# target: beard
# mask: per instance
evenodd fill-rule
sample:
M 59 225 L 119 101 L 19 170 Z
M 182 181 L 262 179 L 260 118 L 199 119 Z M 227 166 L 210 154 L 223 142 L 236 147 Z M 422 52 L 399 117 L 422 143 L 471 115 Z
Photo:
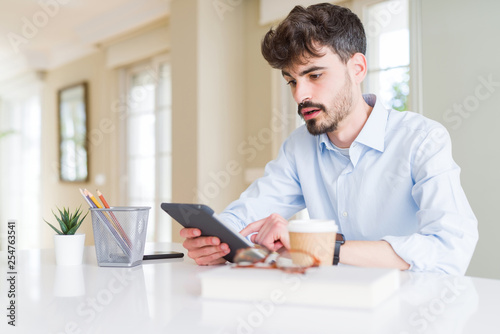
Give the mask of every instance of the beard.
M 313 107 L 321 110 L 320 114 L 314 118 L 306 121 L 306 126 L 311 135 L 320 135 L 324 133 L 333 132 L 338 128 L 338 124 L 347 117 L 352 107 L 352 98 L 351 79 L 346 71 L 346 79 L 344 85 L 334 98 L 331 108 L 328 108 L 324 105 L 319 103 L 315 103 L 311 101 L 306 101 L 298 105 L 298 112 L 301 118 L 304 118 L 301 112 L 303 108 Z

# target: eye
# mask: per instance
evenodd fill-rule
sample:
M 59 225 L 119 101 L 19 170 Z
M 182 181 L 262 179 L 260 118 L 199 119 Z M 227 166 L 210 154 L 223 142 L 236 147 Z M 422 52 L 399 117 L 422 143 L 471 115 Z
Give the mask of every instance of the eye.
M 312 79 L 317 79 L 323 74 L 311 74 L 310 77 Z
M 290 85 L 291 87 L 295 87 L 296 83 L 296 81 L 294 80 L 289 80 L 291 81 L 287 81 L 287 85 Z

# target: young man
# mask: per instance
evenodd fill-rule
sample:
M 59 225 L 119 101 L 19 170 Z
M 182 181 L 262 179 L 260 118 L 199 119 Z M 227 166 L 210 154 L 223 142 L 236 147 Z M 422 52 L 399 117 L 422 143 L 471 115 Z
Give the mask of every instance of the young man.
M 464 275 L 478 239 L 477 222 L 460 184 L 459 168 L 452 159 L 450 138 L 444 127 L 416 113 L 395 111 L 384 108 L 374 95 L 361 95 L 361 84 L 367 73 L 365 54 L 366 42 L 364 30 L 359 18 L 348 9 L 330 4 L 319 4 L 306 8 L 296 6 L 277 28 L 268 32 L 262 42 L 262 54 L 271 66 L 281 70 L 284 78 L 290 86 L 300 115 L 307 123 L 292 133 L 282 146 L 278 158 L 267 165 L 265 176 L 256 181 L 218 217 L 235 226 L 243 236 L 251 235 L 251 240 L 272 250 L 289 246 L 286 219 L 307 206 L 311 219 L 335 219 L 346 241 L 340 248 L 340 263 L 363 266 L 389 267 L 419 271 L 434 271 Z M 229 252 L 228 246 L 215 237 L 201 237 L 198 229 L 184 229 L 180 232 L 189 256 L 202 265 L 224 263 L 222 257 Z

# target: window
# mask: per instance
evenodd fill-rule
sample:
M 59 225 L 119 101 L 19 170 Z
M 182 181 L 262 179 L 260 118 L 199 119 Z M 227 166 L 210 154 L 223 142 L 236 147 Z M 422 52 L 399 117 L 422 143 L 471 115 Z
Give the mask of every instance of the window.
M 410 105 L 410 39 L 409 6 L 409 0 L 390 0 L 384 1 L 369 2 L 363 6 L 362 18 L 367 38 L 367 52 L 368 72 L 364 84 L 364 92 L 376 94 L 385 106 L 401 111 L 412 109 Z
M 127 96 L 128 106 L 123 126 L 125 136 L 123 152 L 125 170 L 124 171 L 123 185 L 126 204 L 132 206 L 151 206 L 149 215 L 147 241 L 171 241 L 171 220 L 168 215 L 161 212 L 160 203 L 171 201 L 171 82 L 170 65 L 167 57 L 157 57 L 145 63 L 139 64 L 124 70 L 125 88 Z
M 30 93 L 30 89 L 26 89 L 22 96 L 3 97 L 0 103 L 0 159 L 1 163 L 0 170 L 0 214 L 1 247 L 4 251 L 7 247 L 1 241 L 7 240 L 6 235 L 6 229 L 8 219 L 16 219 L 18 235 L 23 235 L 18 240 L 18 248 L 34 248 L 40 246 L 40 233 L 42 225 L 39 212 L 40 172 L 41 110 L 39 92 Z

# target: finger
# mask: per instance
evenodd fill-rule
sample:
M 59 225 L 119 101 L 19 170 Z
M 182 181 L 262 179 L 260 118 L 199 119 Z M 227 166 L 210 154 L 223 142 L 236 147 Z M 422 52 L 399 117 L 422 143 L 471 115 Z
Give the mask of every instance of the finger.
M 219 263 L 223 263 L 226 261 L 221 258 L 228 254 L 230 250 L 227 244 L 223 244 L 219 246 L 209 246 L 197 249 L 193 251 L 188 252 L 188 256 L 195 260 L 196 263 L 200 265 L 207 265 Z
M 265 218 L 249 224 L 246 227 L 240 231 L 240 234 L 245 237 L 252 233 L 257 232 L 258 232 L 264 223 L 266 219 L 267 218 Z
M 180 230 L 180 236 L 184 238 L 192 238 L 201 236 L 201 232 L 199 229 L 195 228 L 184 228 Z
M 223 258 L 224 255 L 217 256 L 213 255 L 214 256 L 210 256 L 196 259 L 195 262 L 199 265 L 204 265 L 202 266 L 211 265 L 218 265 L 223 264 L 227 261 Z
M 256 237 L 255 239 L 258 244 L 260 244 L 268 239 L 269 232 L 271 229 L 272 225 L 270 218 L 268 217 L 256 235 Z
M 282 217 L 276 214 L 272 214 L 274 215 L 269 216 L 265 223 L 259 232 L 255 239 L 257 243 L 262 245 L 272 250 L 275 250 L 282 247 L 284 244 L 288 244 L 288 235 L 287 226 L 288 222 Z M 275 244 L 278 243 L 278 245 Z
M 278 240 L 280 236 L 277 236 L 275 231 L 277 227 L 281 222 L 282 217 L 276 214 L 272 214 L 266 218 L 262 226 L 258 232 L 256 239 L 255 239 L 257 243 L 268 246 L 270 242 L 274 243 L 274 241 Z
M 276 230 L 276 226 L 280 225 L 286 227 L 287 222 L 284 218 L 277 214 L 272 214 L 266 218 L 264 223 L 262 227 L 258 233 L 262 236 L 266 236 L 270 234 L 275 234 L 274 231 Z
M 274 251 L 275 249 L 275 243 L 277 243 L 273 240 L 263 240 L 259 241 L 256 241 L 256 243 L 270 250 L 270 251 Z
M 287 232 L 285 236 L 284 234 L 280 239 L 281 243 L 281 245 L 287 249 L 288 249 L 292 248 L 290 246 L 289 235 Z
M 226 260 L 222 258 L 230 252 L 229 246 L 228 248 L 227 244 L 222 244 L 227 246 L 226 247 L 225 249 L 208 255 L 199 257 L 195 259 L 195 262 L 199 265 L 208 265 L 221 264 L 226 262 Z
M 188 256 L 194 259 L 202 257 L 209 256 L 216 253 L 225 253 L 229 251 L 229 247 L 227 244 L 223 243 L 223 244 L 215 246 L 208 246 L 197 248 L 189 249 L 188 252 Z
M 211 237 L 207 237 L 187 238 L 183 243 L 183 247 L 189 250 L 193 250 L 199 248 L 209 246 L 215 246 L 220 244 L 220 240 L 219 238 L 210 236 Z
M 274 248 L 268 249 L 273 252 L 275 251 L 278 251 L 280 249 L 284 246 L 282 242 L 280 241 L 275 242 L 272 246 Z
M 254 243 L 257 243 L 256 240 L 255 240 L 258 234 L 254 234 L 250 236 L 250 240 Z

